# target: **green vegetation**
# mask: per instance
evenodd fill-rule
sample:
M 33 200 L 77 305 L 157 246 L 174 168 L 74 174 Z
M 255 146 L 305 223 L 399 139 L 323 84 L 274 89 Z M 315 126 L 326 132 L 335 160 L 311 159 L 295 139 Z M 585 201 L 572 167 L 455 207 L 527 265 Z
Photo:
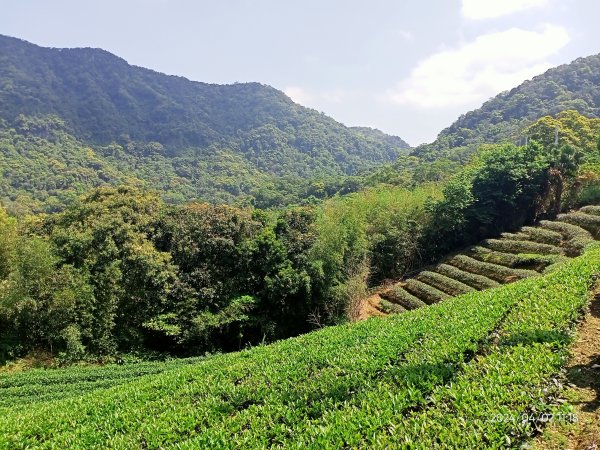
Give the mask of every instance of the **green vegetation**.
M 195 82 L 130 65 L 118 57 L 99 49 L 60 49 L 42 48 L 18 39 L 0 36 L 0 104 L 0 173 L 4 178 L 0 184 L 0 196 L 9 207 L 13 203 L 25 212 L 54 211 L 76 195 L 98 185 L 136 182 L 164 192 L 166 201 L 179 203 L 196 199 L 221 203 L 241 202 L 264 207 L 289 204 L 355 189 L 353 177 L 346 177 L 394 160 L 410 148 L 403 140 L 368 128 L 349 128 L 318 112 L 296 104 L 282 92 L 260 83 L 238 83 L 231 85 L 217 85 Z
M 379 295 L 385 300 L 388 300 L 394 304 L 397 304 L 408 310 L 411 310 L 426 306 L 427 304 L 423 301 L 417 297 L 404 290 L 400 285 L 393 286 L 393 288 L 383 292 Z
M 406 309 L 400 305 L 401 304 L 391 302 L 383 298 L 381 298 L 379 307 L 384 313 L 391 314 L 396 314 L 401 313 L 406 311 Z
M 563 365 L 573 326 L 587 300 L 588 288 L 600 271 L 600 247 L 589 244 L 600 237 L 600 207 L 580 205 L 600 202 L 600 124 L 596 81 L 600 59 L 596 55 L 556 69 L 494 99 L 441 133 L 437 141 L 408 155 L 404 141 L 369 128 L 348 128 L 323 115 L 295 104 L 281 92 L 261 84 L 208 85 L 137 68 L 102 50 L 48 50 L 0 35 L 0 266 L 0 363 L 40 354 L 65 369 L 0 374 L 0 448 L 501 448 L 521 445 L 539 424 L 535 421 L 494 419 L 566 409 L 551 407 L 549 381 Z M 365 315 L 365 299 L 381 297 L 380 311 L 392 317 L 347 324 Z M 132 357 L 166 361 L 132 363 Z
M 20 408 L 27 409 L 38 403 L 42 404 L 50 401 L 78 397 L 90 392 L 124 384 L 145 375 L 161 373 L 201 362 L 205 358 L 197 357 L 195 358 L 180 358 L 166 361 L 144 362 L 131 362 L 120 365 L 112 364 L 99 367 L 89 366 L 73 366 L 62 369 L 37 369 L 14 373 L 0 374 L 0 408 Z
M 580 213 L 573 214 L 568 214 L 560 215 L 558 218 L 559 221 L 563 221 L 570 224 L 578 226 L 588 231 L 595 237 L 600 237 L 600 217 L 588 214 Z
M 530 436 L 538 422 L 520 422 L 521 413 L 536 414 L 553 411 L 546 403 L 548 382 L 564 363 L 572 326 L 587 302 L 591 278 L 600 271 L 600 250 L 597 246 L 550 274 L 484 292 L 466 294 L 430 307 L 387 318 L 329 328 L 275 344 L 211 358 L 207 361 L 64 400 L 36 403 L 26 410 L 4 407 L 0 416 L 0 448 L 79 447 L 173 447 L 257 448 L 266 446 L 305 447 L 350 447 L 387 448 L 402 445 L 465 448 L 507 447 Z M 516 420 L 493 420 L 500 413 Z M 476 432 L 464 433 L 465 420 Z M 171 399 L 166 409 L 165 398 Z
M 397 279 L 435 261 L 452 251 L 556 213 L 556 207 L 579 203 L 581 168 L 595 157 L 591 150 L 531 142 L 528 146 L 502 145 L 484 147 L 468 165 L 449 178 L 409 187 L 380 184 L 309 206 L 266 211 L 247 206 L 219 206 L 197 203 L 173 206 L 142 187 L 100 187 L 78 198 L 75 194 L 86 187 L 77 174 L 65 188 L 75 199 L 62 212 L 18 221 L 5 217 L 0 223 L 7 250 L 1 255 L 0 324 L 0 359 L 7 360 L 41 349 L 65 362 L 131 352 L 162 352 L 183 356 L 241 349 L 245 346 L 301 334 L 315 327 L 357 319 L 370 288 L 387 279 Z M 437 273 L 477 289 L 529 276 L 552 262 L 547 254 L 560 252 L 557 247 L 514 235 L 511 240 L 489 241 L 489 246 L 518 256 L 508 264 L 485 257 L 458 256 L 448 262 L 462 271 L 450 276 L 456 269 L 441 268 Z M 23 158 L 42 167 L 53 151 L 64 151 L 76 158 L 89 158 L 97 176 L 110 172 L 108 166 L 94 166 L 94 152 L 77 153 L 77 142 L 69 139 L 59 121 L 50 122 L 23 119 L 20 126 L 40 135 L 29 142 L 14 134 L 15 154 L 38 145 L 38 138 L 55 144 L 40 159 Z M 421 279 L 408 282 L 406 295 L 393 291 L 385 299 L 411 310 L 418 305 L 440 301 L 466 287 L 459 284 L 445 288 Z M 593 237 L 580 227 L 562 222 L 545 228 L 564 237 L 567 256 L 578 254 Z M 61 202 L 61 189 L 46 193 L 40 188 L 39 204 Z M 583 227 L 595 227 L 597 216 L 581 213 L 586 217 L 573 216 Z M 17 213 L 27 201 L 8 203 L 11 212 Z M 580 133 L 576 129 L 572 134 L 574 146 Z M 55 180 L 58 184 L 62 169 L 57 168 Z M 546 239 L 549 233 L 540 232 L 537 239 Z
M 480 290 L 497 287 L 501 284 L 487 277 L 466 271 L 454 266 L 446 264 L 441 264 L 436 267 L 436 271 L 441 274 L 454 279 L 472 287 L 475 289 Z
M 543 271 L 547 266 L 566 260 L 564 256 L 554 253 L 547 254 L 507 253 L 500 252 L 492 249 L 480 246 L 476 246 L 468 251 L 468 255 L 481 261 L 513 268 L 527 268 L 538 271 Z
M 416 279 L 442 291 L 451 296 L 455 296 L 472 292 L 474 288 L 459 281 L 436 272 L 424 271 L 419 273 Z
M 593 215 L 600 216 L 600 206 L 598 205 L 589 205 L 581 208 L 580 207 L 580 212 Z
M 558 125 L 560 144 L 595 147 L 596 137 L 600 134 L 599 91 L 597 77 L 600 72 L 600 55 L 594 55 L 586 58 L 580 58 L 568 64 L 557 67 L 489 100 L 480 108 L 463 115 L 449 127 L 440 132 L 434 143 L 421 145 L 414 150 L 413 155 L 430 160 L 445 157 L 464 162 L 482 144 L 498 143 L 506 141 L 524 143 L 527 137 L 546 143 L 554 142 L 554 132 Z M 571 130 L 576 130 L 580 137 L 576 139 L 571 139 Z M 532 122 L 542 119 L 541 124 L 531 126 Z M 563 113 L 567 110 L 573 110 L 580 114 Z M 581 122 L 581 115 L 591 118 Z M 542 128 L 544 137 L 537 133 Z M 558 115 L 556 121 L 549 116 Z M 530 127 L 529 131 L 522 133 L 526 127 Z
M 563 222 L 541 221 L 540 226 L 545 229 L 561 233 L 566 242 L 565 242 L 564 246 L 568 255 L 570 256 L 579 254 L 589 243 L 593 241 L 593 238 L 588 231 L 576 225 Z
M 404 287 L 408 292 L 424 301 L 427 304 L 431 304 L 435 303 L 440 302 L 451 297 L 444 292 L 418 280 L 419 279 L 409 279 L 406 283 Z
M 406 309 L 410 310 L 470 292 L 475 289 L 481 290 L 512 282 L 546 272 L 574 256 L 578 256 L 581 252 L 592 240 L 588 232 L 567 222 L 574 220 L 579 222 L 590 223 L 584 216 L 594 219 L 599 217 L 585 212 L 573 212 L 559 216 L 558 229 L 562 229 L 565 224 L 567 230 L 574 234 L 562 234 L 542 228 L 539 233 L 536 227 L 523 227 L 518 233 L 501 233 L 500 239 L 488 239 L 457 254 L 452 254 L 445 258 L 443 263 L 419 273 L 413 278 L 396 283 L 391 289 L 380 294 L 381 297 Z M 576 236 L 583 231 L 589 239 L 583 240 L 575 237 L 582 246 L 576 253 L 571 235 Z M 531 235 L 543 240 L 551 239 L 559 245 L 551 245 L 529 240 Z M 388 307 L 379 309 L 385 313 L 394 312 Z M 593 212 L 595 208 L 581 208 Z M 555 222 L 543 222 L 545 226 Z
M 465 255 L 457 255 L 449 261 L 449 263 L 460 269 L 484 276 L 493 280 L 503 283 L 509 280 L 521 279 L 537 274 L 533 271 L 520 269 L 515 269 L 491 263 L 482 262 Z
M 516 236 L 520 238 L 527 239 L 532 241 L 550 245 L 554 245 L 557 246 L 561 244 L 563 238 L 560 233 L 549 230 L 544 229 L 540 227 L 522 227 L 520 231 Z
M 525 240 L 507 239 L 499 240 L 501 239 L 489 239 L 484 241 L 485 245 L 489 248 L 496 251 L 501 252 L 517 254 L 522 253 L 553 254 L 560 254 L 561 250 L 559 247 L 552 245 L 533 242 Z

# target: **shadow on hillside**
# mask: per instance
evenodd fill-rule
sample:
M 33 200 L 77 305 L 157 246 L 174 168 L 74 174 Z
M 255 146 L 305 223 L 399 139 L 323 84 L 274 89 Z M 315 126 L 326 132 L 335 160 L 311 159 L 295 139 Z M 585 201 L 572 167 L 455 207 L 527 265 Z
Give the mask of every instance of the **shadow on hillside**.
M 588 343 L 592 346 L 592 356 L 587 364 L 581 364 L 569 368 L 567 375 L 569 382 L 577 386 L 582 389 L 590 389 L 595 391 L 595 398 L 589 402 L 585 402 L 582 406 L 582 410 L 588 412 L 592 412 L 600 408 L 600 350 L 600 342 L 598 342 L 592 337 L 588 337 Z M 590 306 L 590 315 L 595 318 L 600 318 L 600 294 L 596 294 L 596 298 L 592 302 Z
M 586 412 L 592 412 L 600 408 L 600 353 L 588 363 L 571 367 L 567 373 L 567 378 L 569 382 L 582 389 L 590 389 L 595 391 L 595 398 L 587 402 L 583 402 L 582 406 L 582 410 Z

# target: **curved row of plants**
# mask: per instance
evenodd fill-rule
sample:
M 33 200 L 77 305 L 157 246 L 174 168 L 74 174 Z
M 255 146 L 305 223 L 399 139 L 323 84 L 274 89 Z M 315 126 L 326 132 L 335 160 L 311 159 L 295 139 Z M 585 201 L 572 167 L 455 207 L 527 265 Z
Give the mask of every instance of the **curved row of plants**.
M 384 312 L 397 313 L 442 301 L 452 297 L 473 291 L 496 287 L 502 284 L 537 275 L 551 269 L 556 264 L 582 253 L 584 247 L 600 237 L 600 206 L 588 205 L 575 212 L 559 215 L 556 221 L 542 221 L 535 227 L 524 227 L 515 233 L 502 233 L 499 239 L 487 239 L 478 245 L 446 258 L 439 264 L 419 273 L 413 278 L 397 283 L 379 294 L 382 299 L 379 308 Z

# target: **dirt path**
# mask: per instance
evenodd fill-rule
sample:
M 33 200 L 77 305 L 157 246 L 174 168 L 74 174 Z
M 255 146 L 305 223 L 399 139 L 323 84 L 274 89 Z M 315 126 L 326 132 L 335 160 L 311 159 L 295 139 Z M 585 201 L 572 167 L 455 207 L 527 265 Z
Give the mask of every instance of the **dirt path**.
M 594 298 L 590 306 L 590 310 L 578 331 L 578 338 L 572 349 L 572 357 L 567 367 L 567 377 L 569 385 L 562 396 L 574 407 L 574 412 L 577 418 L 577 423 L 554 423 L 545 430 L 542 436 L 535 441 L 534 448 L 539 449 L 600 450 L 600 283 L 594 291 Z

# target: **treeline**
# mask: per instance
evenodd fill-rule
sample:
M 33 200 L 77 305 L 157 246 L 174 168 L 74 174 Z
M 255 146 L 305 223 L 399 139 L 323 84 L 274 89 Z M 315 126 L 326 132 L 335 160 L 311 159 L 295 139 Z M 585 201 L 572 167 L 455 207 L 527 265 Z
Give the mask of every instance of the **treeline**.
M 581 115 L 570 125 L 560 118 L 544 118 L 527 131 L 532 138 L 527 146 L 505 145 L 484 146 L 463 169 L 438 161 L 427 170 L 422 164 L 406 180 L 402 170 L 379 172 L 382 184 L 315 205 L 268 211 L 247 207 L 218 206 L 200 203 L 175 206 L 164 203 L 158 194 L 128 186 L 97 188 L 73 203 L 64 212 L 16 220 L 0 209 L 0 358 L 7 359 L 41 349 L 68 360 L 138 351 L 186 355 L 232 349 L 298 334 L 316 327 L 356 318 L 369 287 L 387 278 L 398 278 L 456 248 L 554 214 L 582 202 L 600 202 L 600 145 Z M 556 125 L 552 120 L 559 120 L 562 132 L 558 145 L 554 144 Z M 423 180 L 417 187 L 414 173 Z M 455 174 L 447 180 L 446 169 Z

